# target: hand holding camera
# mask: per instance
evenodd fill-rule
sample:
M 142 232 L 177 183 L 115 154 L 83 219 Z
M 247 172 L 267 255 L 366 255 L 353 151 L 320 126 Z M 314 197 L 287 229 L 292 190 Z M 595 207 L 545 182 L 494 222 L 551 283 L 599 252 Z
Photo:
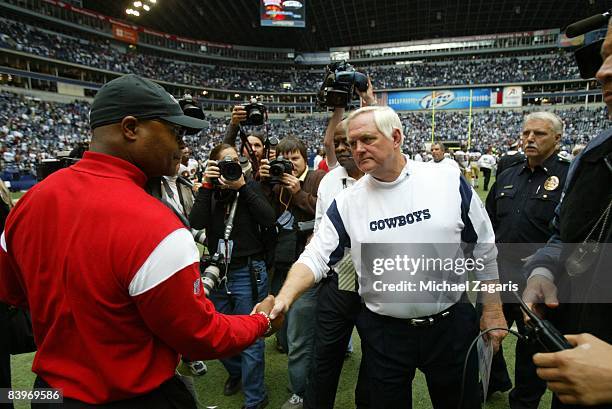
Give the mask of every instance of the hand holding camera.
M 260 162 L 259 172 L 260 178 L 265 179 L 269 179 L 270 177 L 270 169 L 269 160 L 267 159 L 262 159 Z
M 239 105 L 233 106 L 230 124 L 234 126 L 238 126 L 242 123 L 247 120 L 247 112 L 244 107 L 245 106 Z
M 294 176 L 290 173 L 284 173 L 281 178 L 281 181 L 284 187 L 288 190 L 293 194 L 297 193 L 301 190 L 301 186 L 300 181 L 297 177 Z
M 221 175 L 219 169 L 217 165 L 217 161 L 213 160 L 208 160 L 207 166 L 204 173 L 203 180 L 204 183 L 213 183 L 213 181 L 218 180 L 218 179 Z
M 355 88 L 355 90 L 362 100 L 362 105 L 365 106 L 369 106 L 376 105 L 377 103 L 376 97 L 375 97 L 371 81 L 371 79 L 368 75 L 367 80 L 367 89 L 364 91 L 358 88 Z
M 227 188 L 233 190 L 237 190 L 246 184 L 240 163 L 228 156 L 219 161 L 209 160 L 204 175 L 204 183 L 211 183 L 221 188 Z

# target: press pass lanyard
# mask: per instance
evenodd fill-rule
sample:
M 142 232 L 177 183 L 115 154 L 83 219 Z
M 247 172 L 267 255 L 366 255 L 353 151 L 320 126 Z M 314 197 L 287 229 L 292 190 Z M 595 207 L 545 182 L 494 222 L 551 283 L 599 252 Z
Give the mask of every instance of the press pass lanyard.
M 184 215 L 185 215 L 184 208 L 184 207 L 181 200 L 181 202 L 177 202 L 174 193 L 169 185 L 169 184 L 166 179 L 162 177 L 162 184 L 169 199 L 172 203 L 171 204 L 177 211 Z M 177 192 L 178 190 L 178 183 L 177 186 Z M 181 199 L 179 196 L 179 200 Z

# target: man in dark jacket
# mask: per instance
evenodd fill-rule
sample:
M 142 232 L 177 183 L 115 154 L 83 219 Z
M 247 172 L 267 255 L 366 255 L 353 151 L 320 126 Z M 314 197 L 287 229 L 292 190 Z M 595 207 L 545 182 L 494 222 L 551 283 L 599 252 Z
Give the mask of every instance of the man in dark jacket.
M 269 194 L 276 207 L 278 217 L 277 221 L 278 237 L 275 253 L 274 274 L 271 287 L 273 294 L 279 291 L 291 266 L 302 252 L 313 230 L 319 184 L 326 172 L 319 170 L 308 170 L 306 147 L 301 141 L 294 137 L 285 137 L 276 148 L 277 158 L 281 156 L 292 163 L 292 173 L 285 172 L 277 183 L 267 185 Z M 310 368 L 313 346 L 315 307 L 317 287 L 314 287 L 303 295 L 301 299 L 295 303 L 287 317 L 286 323 L 289 378 L 293 394 L 282 408 L 287 409 L 301 408 L 306 386 L 306 380 Z M 264 159 L 260 168 L 261 181 L 270 181 L 270 163 Z M 284 340 L 280 335 L 279 342 L 282 346 Z

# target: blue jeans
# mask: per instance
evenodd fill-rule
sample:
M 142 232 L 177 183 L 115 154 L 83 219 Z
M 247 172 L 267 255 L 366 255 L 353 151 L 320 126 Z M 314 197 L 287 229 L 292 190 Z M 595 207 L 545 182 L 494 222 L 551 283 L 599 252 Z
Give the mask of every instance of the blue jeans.
M 265 347 L 264 340 L 261 338 L 238 355 L 221 361 L 231 377 L 241 377 L 246 406 L 256 405 L 264 399 L 266 395 L 264 380 L 265 363 L 264 354 Z M 220 313 L 235 315 L 249 315 L 255 304 L 252 297 L 251 282 L 251 273 L 248 266 L 241 268 L 228 271 L 227 286 L 222 285 L 211 293 L 210 299 Z M 266 267 L 264 261 L 252 261 L 252 269 L 258 279 L 257 283 L 258 291 L 258 302 L 268 295 L 268 283 Z
M 290 385 L 293 393 L 303 397 L 306 389 L 306 382 L 310 369 L 313 355 L 315 322 L 315 310 L 318 290 L 319 286 L 317 285 L 303 293 L 301 297 L 293 303 L 287 314 L 288 362 L 288 368 Z

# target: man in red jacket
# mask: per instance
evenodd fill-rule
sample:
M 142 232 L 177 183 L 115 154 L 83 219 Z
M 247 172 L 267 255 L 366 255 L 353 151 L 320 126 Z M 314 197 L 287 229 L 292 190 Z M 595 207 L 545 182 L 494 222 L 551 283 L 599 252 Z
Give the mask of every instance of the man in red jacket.
M 270 300 L 252 316 L 226 316 L 216 312 L 211 302 L 205 297 L 199 274 L 199 254 L 190 233 L 167 207 L 144 191 L 147 178 L 173 174 L 181 157 L 179 143 L 184 129 L 201 130 L 207 122 L 185 116 L 176 100 L 159 85 L 134 75 L 127 75 L 105 84 L 97 94 L 90 113 L 90 123 L 93 133 L 90 149 L 77 164 L 54 173 L 27 193 L 9 215 L 0 239 L 0 301 L 30 309 L 38 352 L 33 363 L 33 370 L 38 376 L 34 387 L 60 388 L 69 407 L 84 408 L 91 404 L 106 404 L 103 408 L 195 408 L 195 402 L 175 373 L 180 353 L 195 359 L 213 359 L 235 355 L 271 329 L 269 317 Z

